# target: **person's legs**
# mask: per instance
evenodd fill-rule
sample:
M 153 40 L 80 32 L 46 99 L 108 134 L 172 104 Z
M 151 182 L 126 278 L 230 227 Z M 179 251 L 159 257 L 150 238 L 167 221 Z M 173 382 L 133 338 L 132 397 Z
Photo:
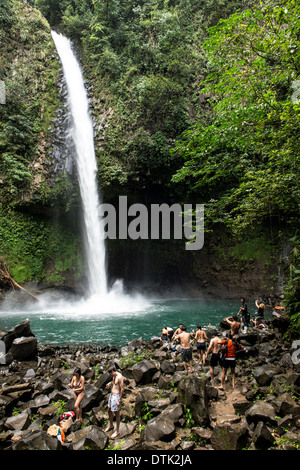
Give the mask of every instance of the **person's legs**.
M 222 372 L 221 380 L 221 384 L 219 388 L 222 390 L 223 390 L 225 378 L 226 378 L 227 370 L 227 368 L 223 367 Z
M 82 414 L 81 403 L 84 397 L 84 392 L 81 392 L 80 394 L 76 396 L 75 401 L 74 407 L 75 411 L 75 414 L 76 420 L 81 420 Z
M 232 382 L 232 386 L 234 390 L 235 387 L 235 367 L 232 367 L 231 370 Z
M 110 408 L 108 408 L 109 422 L 106 428 L 105 427 L 105 432 L 107 432 L 111 429 L 113 429 L 113 417 L 114 415 Z
M 116 438 L 119 434 L 120 422 L 120 411 L 116 411 L 115 413 L 116 421 L 116 427 L 115 431 L 112 435 L 111 437 L 112 439 Z

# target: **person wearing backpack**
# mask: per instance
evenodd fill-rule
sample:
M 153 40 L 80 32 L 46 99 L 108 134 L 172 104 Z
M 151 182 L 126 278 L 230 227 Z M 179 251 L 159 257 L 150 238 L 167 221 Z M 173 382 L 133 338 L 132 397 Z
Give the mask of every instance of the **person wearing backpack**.
M 235 388 L 235 378 L 236 356 L 236 350 L 233 339 L 230 338 L 230 334 L 227 334 L 225 340 L 220 340 L 221 348 L 221 352 L 223 352 L 222 370 L 220 390 L 224 390 L 224 384 L 229 367 L 231 371 L 232 381 L 232 387 Z

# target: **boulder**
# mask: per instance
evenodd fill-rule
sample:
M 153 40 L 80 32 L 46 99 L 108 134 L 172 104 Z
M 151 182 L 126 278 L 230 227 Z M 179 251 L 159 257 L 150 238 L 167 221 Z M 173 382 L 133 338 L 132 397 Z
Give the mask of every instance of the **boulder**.
M 255 445 L 255 449 L 263 450 L 268 448 L 272 446 L 274 442 L 274 437 L 268 427 L 261 421 L 257 423 L 257 425 L 252 436 L 252 440 Z
M 291 395 L 290 393 L 286 392 L 279 396 L 275 399 L 272 402 L 275 408 L 277 414 L 281 417 L 283 417 L 290 414 L 294 417 L 299 418 L 300 416 L 300 407 L 295 401 Z
M 207 378 L 193 376 L 182 379 L 179 383 L 178 388 L 178 402 L 190 409 L 192 416 L 195 421 L 197 425 L 203 426 L 207 425 L 209 420 L 208 415 L 208 404 L 206 386 L 207 382 Z
M 71 450 L 103 450 L 106 446 L 108 441 L 108 437 L 98 426 L 91 425 L 70 434 L 66 440 L 71 443 Z
M 233 423 L 227 422 L 217 423 L 213 430 L 211 437 L 211 444 L 214 450 L 241 450 L 247 446 L 249 436 L 248 431 L 248 427 L 246 422 Z
M 155 398 L 157 394 L 157 389 L 156 389 L 152 387 L 147 387 L 138 392 L 135 399 L 135 405 L 134 409 L 137 416 L 141 416 L 143 407 L 145 403 L 147 403 Z
M 11 449 L 14 450 L 60 450 L 62 447 L 61 442 L 55 437 L 48 435 L 46 431 L 40 430 L 32 431 L 25 434 L 21 439 L 16 442 L 12 444 Z
M 26 359 L 34 358 L 37 354 L 38 350 L 37 349 L 37 342 L 36 338 L 32 336 L 28 337 L 27 337 L 21 336 L 23 337 L 16 338 L 13 342 L 11 346 L 10 352 L 14 360 L 22 361 Z
M 167 441 L 171 441 L 175 436 L 175 426 L 173 422 L 166 418 L 162 417 L 160 415 L 147 422 L 146 426 L 143 430 L 141 434 L 141 440 L 146 442 Z
M 166 374 L 173 374 L 175 372 L 176 368 L 175 364 L 171 362 L 168 360 L 163 360 L 160 365 L 161 371 Z
M 46 395 L 39 395 L 33 400 L 32 400 L 28 403 L 28 407 L 30 408 L 33 413 L 36 413 L 38 409 L 44 407 L 48 406 L 50 402 L 50 398 Z
M 174 423 L 177 423 L 179 419 L 183 416 L 183 409 L 181 405 L 179 404 L 173 404 L 168 406 L 161 412 L 160 417 L 164 419 L 167 419 Z
M 132 369 L 132 374 L 134 379 L 137 384 L 143 385 L 151 383 L 152 379 L 154 375 L 158 370 L 156 366 L 153 361 L 149 360 L 144 360 L 139 363 L 135 364 Z
M 271 383 L 273 378 L 273 377 L 277 374 L 278 370 L 268 365 L 264 365 L 255 369 L 254 370 L 253 375 L 255 379 L 260 386 L 267 386 Z
M 248 409 L 245 414 L 246 419 L 249 424 L 253 423 L 257 424 L 260 420 L 261 421 L 266 424 L 273 425 L 277 425 L 275 409 L 271 404 L 262 401 L 258 401 Z
M 6 352 L 7 350 L 8 352 L 11 347 L 13 342 L 16 338 L 23 337 L 32 337 L 36 336 L 32 333 L 30 326 L 30 322 L 28 318 L 16 325 L 2 336 L 1 340 L 5 342 Z
M 7 418 L 6 422 L 5 423 L 6 428 L 10 430 L 25 430 L 29 427 L 31 418 L 31 412 L 27 410 L 23 412 L 11 417 Z

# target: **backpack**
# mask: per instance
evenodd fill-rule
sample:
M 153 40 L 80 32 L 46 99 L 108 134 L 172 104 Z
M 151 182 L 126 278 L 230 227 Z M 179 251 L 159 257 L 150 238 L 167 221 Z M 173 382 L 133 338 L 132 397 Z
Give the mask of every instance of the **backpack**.
M 238 339 L 233 337 L 232 340 L 233 344 L 235 348 L 235 351 L 236 353 L 242 351 L 243 349 L 242 345 L 239 343 Z
M 226 337 L 225 342 L 224 346 L 223 344 L 220 350 L 219 351 L 219 355 L 221 359 L 224 359 L 226 357 L 228 348 L 228 340 Z
M 228 338 L 226 338 L 225 343 L 221 349 L 220 348 L 219 355 L 221 359 L 222 359 L 226 358 L 228 349 Z M 242 351 L 243 349 L 242 345 L 239 343 L 237 339 L 233 337 L 234 338 L 230 338 L 232 342 L 235 349 L 235 353 Z

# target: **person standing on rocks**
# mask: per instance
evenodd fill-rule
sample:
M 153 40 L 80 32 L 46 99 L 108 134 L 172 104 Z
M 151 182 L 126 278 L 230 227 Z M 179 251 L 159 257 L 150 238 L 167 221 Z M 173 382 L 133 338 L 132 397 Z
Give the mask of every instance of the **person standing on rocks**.
M 189 363 L 191 372 L 192 374 L 194 372 L 193 368 L 192 357 L 192 353 L 191 340 L 191 334 L 186 332 L 186 326 L 183 325 L 181 328 L 181 333 L 174 336 L 174 340 L 178 339 L 180 340 L 181 348 L 181 359 L 182 359 L 185 370 L 188 374 L 187 363 Z
M 108 405 L 109 422 L 105 430 L 106 433 L 111 429 L 113 429 L 113 418 L 115 414 L 116 420 L 116 427 L 115 431 L 110 438 L 115 439 L 119 435 L 120 421 L 120 417 L 121 401 L 124 391 L 124 380 L 122 374 L 116 371 L 116 369 L 113 365 L 108 371 L 112 377 L 112 381 L 106 385 L 107 388 L 111 388 L 111 392 L 109 396 Z
M 238 315 L 241 314 L 242 321 L 243 323 L 245 333 L 246 332 L 248 327 L 249 327 L 250 316 L 248 312 L 248 308 L 246 303 L 245 298 L 241 298 L 241 305 Z
M 81 403 L 84 397 L 85 393 L 85 380 L 81 373 L 81 369 L 77 367 L 74 371 L 73 376 L 71 380 L 70 386 L 72 389 L 74 393 L 74 401 L 75 417 L 76 421 L 81 421 L 82 419 L 82 414 Z
M 220 340 L 217 334 L 217 331 L 213 331 L 212 334 L 212 338 L 209 345 L 206 355 L 206 359 L 208 355 L 211 351 L 210 368 L 210 376 L 212 382 L 214 378 L 214 367 L 215 367 L 219 364 L 221 367 L 221 359 L 219 353 L 221 345 L 220 344 Z
M 206 353 L 206 339 L 208 342 L 208 338 L 205 332 L 202 330 L 200 325 L 197 325 L 197 330 L 195 337 L 197 350 L 199 355 L 200 365 L 205 365 Z
M 235 370 L 236 362 L 235 347 L 233 342 L 231 338 L 231 334 L 227 334 L 227 338 L 224 340 L 219 341 L 219 343 L 225 347 L 225 351 L 226 351 L 223 357 L 222 367 L 221 384 L 219 388 L 220 390 L 224 390 L 224 383 L 229 367 L 231 370 L 232 384 L 233 390 L 235 387 Z
M 226 320 L 229 325 L 230 325 L 231 331 L 230 333 L 232 337 L 239 334 L 239 332 L 241 324 L 236 316 L 232 316 L 234 317 L 227 317 Z M 232 318 L 232 320 L 229 319 Z

